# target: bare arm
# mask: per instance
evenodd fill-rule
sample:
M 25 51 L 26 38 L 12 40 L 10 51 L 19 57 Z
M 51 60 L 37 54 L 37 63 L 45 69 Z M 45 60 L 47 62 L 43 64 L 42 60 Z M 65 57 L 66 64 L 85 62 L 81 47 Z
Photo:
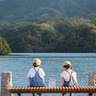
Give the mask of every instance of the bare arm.
M 78 82 L 77 81 L 77 77 L 72 78 L 74 79 L 75 85 L 75 86 L 79 86 Z
M 64 86 L 64 77 L 62 77 L 62 86 Z
M 29 76 L 29 87 L 31 85 L 30 83 L 30 79 L 31 79 Z
M 43 78 L 43 83 L 44 81 L 44 76 Z

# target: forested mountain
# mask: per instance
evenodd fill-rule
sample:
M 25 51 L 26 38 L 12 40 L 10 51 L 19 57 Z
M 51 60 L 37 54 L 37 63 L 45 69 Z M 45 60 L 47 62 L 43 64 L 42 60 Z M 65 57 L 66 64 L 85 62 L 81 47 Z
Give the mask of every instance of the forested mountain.
M 11 24 L 9 25 L 1 25 L 0 30 L 0 35 L 5 38 L 8 42 L 13 52 L 96 52 L 96 19 L 92 20 L 87 20 L 82 18 L 78 19 L 60 18 L 50 18 L 45 20 L 41 23 L 28 25 L 29 26 L 20 26 L 16 27 Z
M 12 52 L 96 52 L 96 8 L 95 3 L 96 5 L 96 0 L 0 0 L 0 36 L 4 37 L 6 39 L 12 50 Z
M 31 21 L 37 19 L 44 19 L 50 17 L 75 17 L 73 16 L 77 17 L 81 17 L 94 18 L 96 17 L 96 0 L 1 0 L 0 3 L 0 21 L 4 22 L 8 21 L 10 22 L 18 20 L 24 20 Z

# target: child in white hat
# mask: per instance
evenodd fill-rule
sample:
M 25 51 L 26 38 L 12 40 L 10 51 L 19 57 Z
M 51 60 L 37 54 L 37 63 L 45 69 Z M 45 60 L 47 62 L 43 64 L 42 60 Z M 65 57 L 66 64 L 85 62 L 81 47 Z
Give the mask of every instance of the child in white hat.
M 29 86 L 37 87 L 41 87 L 39 86 L 43 87 L 44 85 L 44 78 L 45 74 L 42 68 L 40 68 L 41 62 L 42 61 L 38 58 L 36 58 L 33 63 L 33 68 L 30 69 L 27 76 L 29 79 Z
M 65 61 L 63 65 L 64 69 L 64 70 L 61 74 L 62 82 L 62 86 L 79 86 L 77 82 L 77 80 L 76 71 L 75 73 L 72 69 L 71 63 L 69 61 Z M 73 96 L 73 93 L 70 93 L 70 96 Z

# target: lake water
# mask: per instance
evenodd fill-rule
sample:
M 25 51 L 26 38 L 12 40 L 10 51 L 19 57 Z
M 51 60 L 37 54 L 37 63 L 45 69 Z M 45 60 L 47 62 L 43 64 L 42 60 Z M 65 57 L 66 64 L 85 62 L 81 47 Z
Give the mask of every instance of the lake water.
M 40 58 L 42 61 L 41 67 L 42 67 L 46 75 L 45 78 L 45 83 L 48 87 L 49 81 L 49 79 L 54 78 L 56 79 L 56 86 L 61 86 L 61 79 L 60 75 L 63 71 L 63 62 L 67 60 L 71 62 L 73 67 L 74 71 L 77 72 L 77 76 L 79 85 L 88 85 L 88 73 L 94 71 L 96 71 L 96 53 L 12 53 L 11 55 L 5 56 L 0 56 L 0 73 L 4 72 L 11 71 L 13 75 L 12 80 L 14 86 L 28 86 L 27 74 L 29 70 L 32 66 L 32 63 L 35 58 Z M 44 94 L 41 96 L 63 96 L 60 94 Z M 89 96 L 86 94 L 76 94 L 73 96 Z M 33 96 L 30 94 L 22 94 L 22 96 Z M 69 96 L 69 94 L 64 95 L 67 96 Z M 0 78 L 1 80 L 1 76 L 0 74 Z M 0 85 L 1 87 L 1 82 Z M 16 96 L 16 94 L 14 95 Z M 36 96 L 38 96 L 37 94 Z

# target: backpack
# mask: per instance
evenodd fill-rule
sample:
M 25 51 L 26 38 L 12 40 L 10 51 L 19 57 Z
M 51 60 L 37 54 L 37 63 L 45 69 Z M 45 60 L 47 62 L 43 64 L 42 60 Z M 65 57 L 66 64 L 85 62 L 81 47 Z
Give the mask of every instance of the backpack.
M 64 86 L 74 86 L 75 85 L 72 75 L 72 71 L 71 74 L 66 70 L 65 70 L 70 76 L 69 81 L 65 81 L 64 79 Z
M 44 85 L 43 79 L 40 77 L 38 71 L 39 73 L 39 67 L 37 71 L 36 70 L 34 67 L 35 72 L 35 76 L 32 78 L 30 80 L 31 87 L 43 87 Z

